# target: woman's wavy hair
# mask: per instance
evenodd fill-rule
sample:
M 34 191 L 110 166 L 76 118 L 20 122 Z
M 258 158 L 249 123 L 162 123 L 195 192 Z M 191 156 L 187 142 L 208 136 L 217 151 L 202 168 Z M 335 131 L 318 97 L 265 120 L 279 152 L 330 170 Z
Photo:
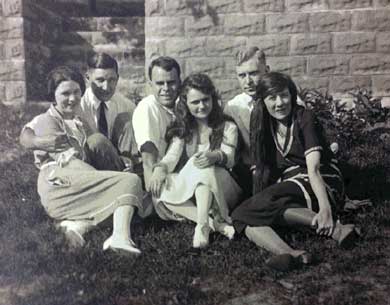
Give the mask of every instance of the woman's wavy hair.
M 250 143 L 252 164 L 256 165 L 257 173 L 254 179 L 254 193 L 257 193 L 267 187 L 270 181 L 270 169 L 275 160 L 275 146 L 273 142 L 272 134 L 270 128 L 271 123 L 275 120 L 269 113 L 264 102 L 265 98 L 271 95 L 276 95 L 282 93 L 286 88 L 290 91 L 292 107 L 291 114 L 293 114 L 297 106 L 297 88 L 295 84 L 288 75 L 277 72 L 269 72 L 263 76 L 258 85 L 256 94 L 257 98 L 254 106 L 250 124 Z
M 57 88 L 62 82 L 67 81 L 74 81 L 79 84 L 81 91 L 82 96 L 86 89 L 85 82 L 83 76 L 76 70 L 68 66 L 60 66 L 55 68 L 48 74 L 47 79 L 47 98 L 49 102 L 55 103 L 55 92 Z
M 191 89 L 195 89 L 207 95 L 211 95 L 212 105 L 212 109 L 208 117 L 208 125 L 213 129 L 210 139 L 211 150 L 219 146 L 222 140 L 223 134 L 224 123 L 227 119 L 224 114 L 219 102 L 219 96 L 214 85 L 209 77 L 205 74 L 200 73 L 196 73 L 188 76 L 183 82 L 180 89 L 178 101 L 174 110 L 176 118 L 167 130 L 166 137 L 166 141 L 169 142 L 175 136 L 185 140 L 187 143 L 192 140 L 193 134 L 197 127 L 196 120 L 190 112 L 187 105 L 187 94 Z

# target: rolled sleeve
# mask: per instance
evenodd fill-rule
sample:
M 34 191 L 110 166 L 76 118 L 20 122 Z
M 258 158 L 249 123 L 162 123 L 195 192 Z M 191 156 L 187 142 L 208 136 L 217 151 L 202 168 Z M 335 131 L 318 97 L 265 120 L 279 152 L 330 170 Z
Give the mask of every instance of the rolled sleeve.
M 141 151 L 141 147 L 148 142 L 152 142 L 158 150 L 159 146 L 161 137 L 161 132 L 159 127 L 159 123 L 158 119 L 151 109 L 144 104 L 140 103 L 135 110 L 133 116 L 132 120 L 134 132 L 135 139 L 137 144 L 138 150 Z
M 235 154 L 237 145 L 238 137 L 238 133 L 237 126 L 232 122 L 226 122 L 224 130 L 224 134 L 222 143 L 221 144 L 221 150 L 226 154 L 227 160 L 226 167 L 229 168 L 233 167 L 235 162 Z

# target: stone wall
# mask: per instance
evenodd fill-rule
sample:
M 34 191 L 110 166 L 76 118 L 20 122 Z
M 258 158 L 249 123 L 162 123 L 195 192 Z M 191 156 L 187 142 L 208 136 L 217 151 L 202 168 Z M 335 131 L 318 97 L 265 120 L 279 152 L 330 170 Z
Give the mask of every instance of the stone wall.
M 12 105 L 16 103 L 20 103 L 24 101 L 26 96 L 26 79 L 25 70 L 24 47 L 24 42 L 23 37 L 24 33 L 21 1 L 16 0 L 10 1 L 0 1 L 0 101 L 7 105 Z
M 88 53 L 94 50 L 107 52 L 119 60 L 120 72 L 119 90 L 131 98 L 137 98 L 144 93 L 144 65 L 145 61 L 144 52 L 144 0 L 0 0 L 0 101 L 8 105 L 17 105 L 33 101 L 44 101 L 46 97 L 46 75 L 53 67 L 64 64 L 74 66 L 82 72 L 86 70 L 86 60 Z
M 343 97 L 348 96 L 347 92 L 356 86 L 371 88 L 376 96 L 390 96 L 390 0 L 146 0 L 146 19 L 145 23 L 146 41 L 146 57 L 147 63 L 154 54 L 167 54 L 179 59 L 185 75 L 191 72 L 204 72 L 212 76 L 225 99 L 230 97 L 238 92 L 233 56 L 238 49 L 244 46 L 255 45 L 263 49 L 267 55 L 268 63 L 272 69 L 291 74 L 301 87 L 316 88 Z
M 131 98 L 137 98 L 133 95 L 144 95 L 144 65 L 145 61 L 144 52 L 144 0 L 100 0 L 91 5 L 93 1 L 81 0 L 42 0 L 45 6 L 53 12 L 62 16 L 62 27 L 58 37 L 52 63 L 56 64 L 63 63 L 74 66 L 85 72 L 87 55 L 93 50 L 106 52 L 118 60 L 120 69 L 120 79 L 117 87 L 122 93 Z

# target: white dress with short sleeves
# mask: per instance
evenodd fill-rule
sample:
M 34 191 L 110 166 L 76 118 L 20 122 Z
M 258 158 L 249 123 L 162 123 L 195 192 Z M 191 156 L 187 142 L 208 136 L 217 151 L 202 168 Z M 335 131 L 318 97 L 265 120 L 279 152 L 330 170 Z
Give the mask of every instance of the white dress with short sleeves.
M 220 214 L 225 220 L 230 221 L 229 214 L 229 209 L 235 206 L 241 193 L 241 189 L 231 176 L 228 171 L 234 164 L 235 152 L 237 141 L 237 128 L 235 124 L 231 122 L 225 122 L 224 134 L 220 149 L 226 154 L 227 158 L 226 167 L 212 166 L 202 169 L 197 168 L 194 164 L 195 154 L 201 151 L 206 151 L 210 149 L 210 143 L 197 144 L 196 135 L 190 143 L 185 143 L 184 139 L 174 138 L 171 142 L 165 156 L 160 162 L 166 165 L 170 173 L 167 178 L 167 182 L 164 186 L 161 196 L 158 199 L 159 203 L 163 203 L 169 210 L 169 205 L 180 205 L 192 198 L 198 185 L 203 184 L 209 187 L 214 196 L 214 209 L 217 209 Z M 184 152 L 188 155 L 188 160 L 182 169 L 177 173 L 173 172 L 181 156 Z

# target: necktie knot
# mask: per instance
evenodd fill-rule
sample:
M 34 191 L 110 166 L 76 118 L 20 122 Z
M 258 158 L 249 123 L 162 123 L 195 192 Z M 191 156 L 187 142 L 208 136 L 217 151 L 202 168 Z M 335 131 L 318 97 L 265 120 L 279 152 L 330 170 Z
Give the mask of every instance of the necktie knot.
M 106 115 L 105 111 L 107 107 L 108 106 L 104 103 L 106 102 L 101 102 L 99 108 L 100 108 L 99 112 L 98 125 L 99 132 L 108 137 L 108 127 Z

